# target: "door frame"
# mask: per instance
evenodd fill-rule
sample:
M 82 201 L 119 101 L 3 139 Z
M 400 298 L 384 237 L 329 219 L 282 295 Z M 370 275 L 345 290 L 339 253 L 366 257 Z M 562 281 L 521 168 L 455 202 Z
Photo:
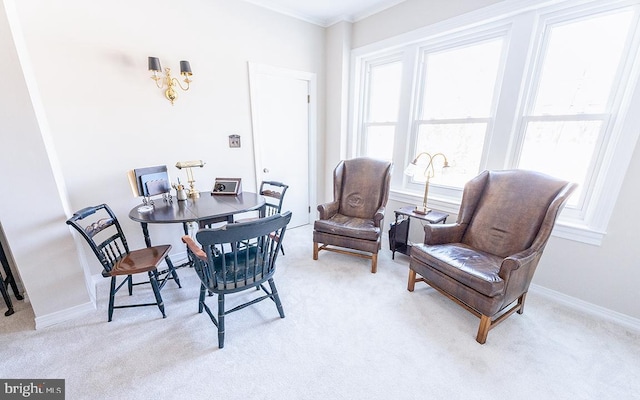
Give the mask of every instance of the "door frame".
M 315 150 L 317 142 L 317 78 L 315 73 L 290 69 L 286 68 L 252 62 L 248 62 L 250 94 L 251 118 L 253 136 L 256 192 L 259 190 L 262 165 L 261 148 L 261 141 L 262 133 L 260 130 L 260 122 L 256 110 L 260 110 L 256 100 L 260 95 L 260 88 L 255 83 L 260 75 L 266 75 L 307 81 L 309 90 L 308 113 L 308 186 L 309 210 L 308 219 L 307 223 L 310 223 L 315 216 L 313 207 L 311 206 L 317 204 L 317 155 Z

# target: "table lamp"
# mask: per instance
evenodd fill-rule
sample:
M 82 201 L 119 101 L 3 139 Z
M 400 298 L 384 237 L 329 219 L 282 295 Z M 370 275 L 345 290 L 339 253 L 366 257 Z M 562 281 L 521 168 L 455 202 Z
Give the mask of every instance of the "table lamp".
M 196 190 L 194 185 L 195 181 L 193 174 L 192 168 L 197 167 L 203 167 L 205 163 L 201 160 L 195 160 L 192 161 L 177 162 L 175 166 L 179 169 L 186 169 L 187 179 L 189 183 L 190 187 L 188 194 L 188 197 L 193 198 L 199 198 L 199 191 Z
M 411 177 L 414 176 L 419 167 L 418 162 L 421 157 L 427 157 L 428 161 L 424 170 L 423 173 L 426 178 L 424 195 L 422 207 L 416 206 L 414 213 L 424 215 L 432 211 L 427 206 L 427 202 L 430 180 L 435 174 L 434 164 L 433 160 L 439 156 L 444 159 L 444 163 L 443 168 L 448 168 L 449 164 L 446 156 L 442 153 L 436 153 L 432 155 L 427 152 L 420 152 L 405 169 L 404 174 Z

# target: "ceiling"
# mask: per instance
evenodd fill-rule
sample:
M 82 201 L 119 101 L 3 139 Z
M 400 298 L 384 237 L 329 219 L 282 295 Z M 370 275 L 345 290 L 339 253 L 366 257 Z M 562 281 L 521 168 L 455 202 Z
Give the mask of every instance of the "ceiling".
M 340 21 L 346 21 L 353 22 L 405 1 L 406 0 L 244 0 L 250 3 L 287 15 L 326 27 Z

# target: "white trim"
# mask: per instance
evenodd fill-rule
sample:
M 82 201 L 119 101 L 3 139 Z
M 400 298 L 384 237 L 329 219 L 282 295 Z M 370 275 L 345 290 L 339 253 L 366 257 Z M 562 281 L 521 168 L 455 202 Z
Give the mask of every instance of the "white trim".
M 86 303 L 45 315 L 41 316 L 35 318 L 35 330 L 41 329 L 60 323 L 76 319 L 91 312 L 94 312 L 97 308 L 95 303 L 91 302 L 86 302 Z
M 574 310 L 582 312 L 603 320 L 614 323 L 635 331 L 640 332 L 640 320 L 618 312 L 586 302 L 577 298 L 566 295 L 561 293 L 535 284 L 531 284 L 530 290 L 535 293 L 543 296 L 557 303 Z

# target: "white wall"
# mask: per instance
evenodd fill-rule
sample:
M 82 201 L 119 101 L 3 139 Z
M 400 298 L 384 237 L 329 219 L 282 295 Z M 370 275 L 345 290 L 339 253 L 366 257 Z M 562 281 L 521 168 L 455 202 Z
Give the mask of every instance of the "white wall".
M 243 2 L 189 0 L 179 3 L 163 0 L 129 2 L 124 0 L 102 3 L 68 0 L 54 4 L 45 0 L 19 1 L 18 8 L 29 50 L 65 178 L 73 209 L 107 201 L 121 217 L 134 243 L 143 244 L 138 226 L 126 218 L 128 211 L 140 201 L 132 197 L 126 178 L 126 171 L 133 168 L 154 165 L 168 164 L 171 177 L 185 179 L 184 172 L 172 167 L 179 160 L 203 159 L 206 168 L 194 170 L 199 190 L 208 190 L 216 176 L 240 176 L 247 191 L 255 186 L 251 129 L 247 62 L 252 61 L 322 74 L 323 30 L 315 26 L 269 12 Z M 147 56 L 158 56 L 164 67 L 171 67 L 175 73 L 182 58 L 190 61 L 194 73 L 191 91 L 181 93 L 173 107 L 155 86 L 147 69 Z M 153 241 L 176 241 L 170 228 L 153 226 L 152 232 Z M 241 149 L 229 149 L 227 140 L 230 134 L 242 135 Z
M 352 157 L 347 152 L 348 104 L 349 76 L 352 24 L 348 22 L 339 22 L 326 29 L 326 121 L 326 130 L 323 139 L 325 144 L 323 158 L 318 170 L 323 172 L 318 181 L 323 182 L 324 197 L 319 197 L 319 204 L 332 200 L 333 194 L 332 174 L 335 167 L 341 160 Z
M 27 52 L 33 64 L 33 77 L 40 90 L 40 98 L 48 121 L 55 154 L 60 161 L 60 170 L 68 191 L 71 211 L 106 201 L 120 217 L 131 245 L 144 246 L 139 225 L 127 219 L 128 211 L 140 202 L 132 196 L 125 173 L 132 168 L 167 164 L 172 178 L 185 180 L 184 172 L 173 167 L 177 161 L 201 159 L 207 163 L 205 167 L 194 171 L 198 190 L 209 190 L 216 176 L 242 177 L 245 190 L 255 188 L 247 65 L 249 61 L 317 73 L 319 86 L 324 86 L 324 28 L 265 10 L 244 2 L 220 0 L 186 0 L 179 2 L 164 0 L 115 1 L 98 3 L 79 0 L 21 0 L 15 2 Z M 147 67 L 147 56 L 158 56 L 163 66 L 178 72 L 180 60 L 189 60 L 194 73 L 192 87 L 188 92 L 181 92 L 173 107 L 151 80 Z M 179 240 L 182 226 L 150 226 L 152 241 L 174 244 L 174 253 L 185 251 Z M 24 197 L 16 184 L 15 202 L 27 206 L 40 204 L 51 197 Z M 45 166 L 38 179 L 20 180 L 20 184 L 35 188 L 41 193 L 41 176 L 53 173 Z M 241 149 L 229 149 L 227 140 L 230 134 L 241 134 Z M 58 212 L 54 224 L 67 233 L 63 212 Z M 99 274 L 100 268 L 94 256 L 89 259 L 91 274 Z M 325 117 L 319 110 L 317 131 L 322 132 Z M 53 264 L 66 262 L 54 253 L 47 258 Z M 43 150 L 36 158 L 46 160 L 48 153 Z M 37 288 L 53 297 L 51 288 Z M 21 272 L 30 267 L 22 263 L 17 264 Z M 58 290 L 67 288 L 67 282 L 60 282 Z M 11 236 L 3 217 L 2 222 L 10 240 Z M 37 317 L 44 312 L 34 307 Z M 11 68 L 20 68 L 14 61 Z
M 532 283 L 584 302 L 640 320 L 640 306 L 636 298 L 640 279 L 640 264 L 635 250 L 638 245 L 635 233 L 640 225 L 640 215 L 637 211 L 637 206 L 640 202 L 640 187 L 637 180 L 640 175 L 640 145 L 637 145 L 603 242 L 599 247 L 556 237 L 551 237 Z M 451 2 L 444 0 L 437 2 L 427 2 L 416 0 L 409 0 L 393 8 L 353 24 L 353 48 L 384 40 L 393 36 L 437 22 L 455 15 L 490 5 L 499 2 L 494 0 L 479 1 L 469 0 Z M 393 221 L 393 210 L 407 204 L 390 200 L 386 218 L 385 235 L 389 223 Z M 414 224 L 411 240 L 422 241 L 422 233 L 418 228 L 420 224 Z M 640 88 L 639 84 L 632 109 L 640 106 Z M 455 221 L 456 216 L 452 215 L 448 222 Z
M 0 52 L 2 59 L 0 66 L 0 75 L 5 81 L 6 95 L 0 98 L 0 137 L 2 141 L 0 148 L 0 166 L 5 193 L 0 198 L 0 219 L 8 247 L 4 248 L 18 268 L 17 272 L 37 317 L 51 315 L 61 310 L 69 310 L 71 315 L 94 307 L 86 285 L 84 270 L 79 261 L 72 236 L 65 224 L 67 205 L 63 184 L 57 179 L 58 169 L 55 157 L 49 157 L 50 139 L 43 113 L 37 98 L 37 88 L 27 72 L 31 66 L 20 38 L 13 40 L 13 34 L 19 34 L 20 29 L 12 3 L 0 3 Z M 36 318 L 36 325 L 43 322 Z

